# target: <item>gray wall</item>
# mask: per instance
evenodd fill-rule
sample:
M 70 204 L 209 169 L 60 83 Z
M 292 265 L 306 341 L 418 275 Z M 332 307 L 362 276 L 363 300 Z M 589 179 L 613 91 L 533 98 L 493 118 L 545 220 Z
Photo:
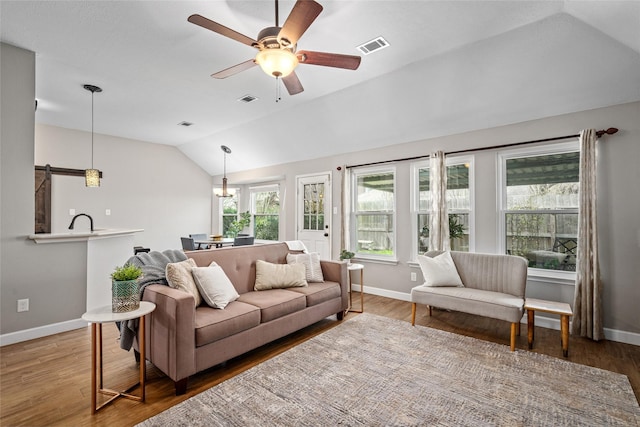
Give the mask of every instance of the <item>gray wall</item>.
M 34 126 L 35 75 L 35 57 L 33 53 L 2 43 L 0 55 L 1 71 L 1 97 L 0 184 L 1 188 L 0 247 L 0 335 L 72 321 L 84 314 L 86 302 L 86 246 L 85 242 L 39 245 L 26 238 L 34 232 L 34 164 L 83 169 L 90 165 L 90 133 L 45 126 Z M 145 231 L 136 235 L 134 243 L 160 250 L 180 247 L 179 236 L 196 232 L 210 232 L 211 225 L 212 178 L 174 147 L 96 135 L 95 140 L 95 166 L 105 172 L 101 188 L 85 188 L 83 178 L 54 176 L 52 193 L 53 199 L 53 231 L 65 231 L 70 221 L 69 208 L 91 214 L 98 228 L 141 228 Z M 30 299 L 30 311 L 17 313 L 17 299 Z M 112 215 L 106 217 L 104 209 L 111 209 Z M 89 225 L 78 222 L 79 227 Z
M 618 127 L 621 131 L 614 136 L 603 138 L 600 144 L 598 169 L 599 177 L 599 217 L 602 277 L 605 289 L 604 294 L 605 328 L 640 334 L 640 312 L 636 306 L 640 298 L 640 185 L 640 168 L 636 165 L 640 155 L 640 103 L 631 103 L 522 123 L 397 145 L 387 148 L 370 150 L 265 168 L 246 172 L 228 174 L 230 184 L 260 181 L 272 176 L 284 176 L 281 182 L 286 195 L 282 196 L 283 201 L 281 239 L 295 239 L 295 176 L 331 170 L 333 174 L 333 205 L 340 211 L 340 176 L 335 167 L 423 155 L 439 149 L 447 152 L 578 133 L 582 128 L 598 128 Z M 421 275 L 417 266 L 411 262 L 411 241 L 414 235 L 411 228 L 410 201 L 410 162 L 397 163 L 397 249 L 398 265 L 389 265 L 365 261 L 365 286 L 369 292 L 398 298 L 407 299 L 411 288 L 420 283 Z M 475 251 L 489 253 L 498 251 L 498 222 L 496 202 L 497 175 L 496 170 L 496 151 L 475 152 Z M 532 280 L 528 281 L 527 296 L 573 303 L 574 283 L 564 280 Z M 340 215 L 333 215 L 332 230 L 332 258 L 337 258 L 340 248 Z M 418 282 L 410 281 L 410 272 L 418 272 Z M 214 230 L 220 230 L 214 214 Z

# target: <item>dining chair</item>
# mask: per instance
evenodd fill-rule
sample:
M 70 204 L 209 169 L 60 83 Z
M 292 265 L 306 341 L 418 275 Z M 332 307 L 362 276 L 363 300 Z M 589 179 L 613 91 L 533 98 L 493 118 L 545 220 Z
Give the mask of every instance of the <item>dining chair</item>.
M 191 251 L 196 250 L 195 244 L 194 243 L 194 239 L 189 237 L 181 237 L 181 241 L 183 250 L 186 251 Z
M 190 234 L 189 237 L 193 239 L 195 241 L 199 241 L 208 240 L 207 234 L 203 233 L 198 233 L 200 234 Z M 197 245 L 197 249 L 209 249 L 210 246 L 205 244 L 195 244 Z
M 254 244 L 254 236 L 239 236 L 235 238 L 234 237 L 234 242 L 233 246 L 237 246 L 252 245 Z

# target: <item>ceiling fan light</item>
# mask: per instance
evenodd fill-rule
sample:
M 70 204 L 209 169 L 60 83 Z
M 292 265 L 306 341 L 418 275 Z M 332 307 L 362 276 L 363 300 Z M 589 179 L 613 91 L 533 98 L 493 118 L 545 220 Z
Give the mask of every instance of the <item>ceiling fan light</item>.
M 266 49 L 259 52 L 256 56 L 255 60 L 267 75 L 280 78 L 288 76 L 295 69 L 298 64 L 298 58 L 294 53 L 286 49 Z

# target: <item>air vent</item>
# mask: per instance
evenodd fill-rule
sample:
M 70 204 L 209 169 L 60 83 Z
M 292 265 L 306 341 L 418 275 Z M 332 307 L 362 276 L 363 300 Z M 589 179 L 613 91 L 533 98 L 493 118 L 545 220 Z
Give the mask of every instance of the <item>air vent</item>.
M 389 46 L 388 42 L 382 37 L 377 37 L 379 38 L 374 39 L 363 44 L 356 48 L 365 55 L 367 55 L 379 50 L 380 50 Z
M 248 94 L 238 98 L 238 101 L 246 103 L 249 103 L 254 101 L 258 99 L 257 97 Z
M 193 125 L 193 123 L 185 121 L 183 121 L 177 124 L 180 126 L 188 127 Z

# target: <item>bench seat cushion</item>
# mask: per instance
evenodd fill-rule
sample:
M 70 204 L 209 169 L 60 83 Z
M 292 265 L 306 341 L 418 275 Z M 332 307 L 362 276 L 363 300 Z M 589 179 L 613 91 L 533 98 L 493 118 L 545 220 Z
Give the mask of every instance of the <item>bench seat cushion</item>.
M 413 302 L 441 308 L 489 317 L 512 322 L 520 322 L 523 315 L 523 311 L 524 299 L 513 295 L 498 292 L 469 288 L 445 287 L 435 287 L 417 286 L 412 289 L 411 294 L 411 301 Z
M 306 298 L 304 294 L 283 289 L 270 289 L 272 290 L 254 291 L 241 294 L 237 301 L 246 303 L 258 307 L 261 315 L 261 323 L 265 323 L 294 312 L 302 310 L 306 307 Z
M 335 282 L 324 282 L 320 283 L 311 283 L 306 287 L 293 288 L 287 289 L 290 291 L 304 294 L 306 297 L 306 305 L 310 307 L 335 298 L 339 298 L 341 294 L 341 289 L 339 283 Z
M 254 327 L 260 325 L 260 309 L 254 305 L 247 304 L 242 302 L 235 301 L 230 303 L 223 310 L 213 308 L 203 305 L 196 310 L 195 317 L 195 325 L 196 347 L 202 346 L 221 339 Z

